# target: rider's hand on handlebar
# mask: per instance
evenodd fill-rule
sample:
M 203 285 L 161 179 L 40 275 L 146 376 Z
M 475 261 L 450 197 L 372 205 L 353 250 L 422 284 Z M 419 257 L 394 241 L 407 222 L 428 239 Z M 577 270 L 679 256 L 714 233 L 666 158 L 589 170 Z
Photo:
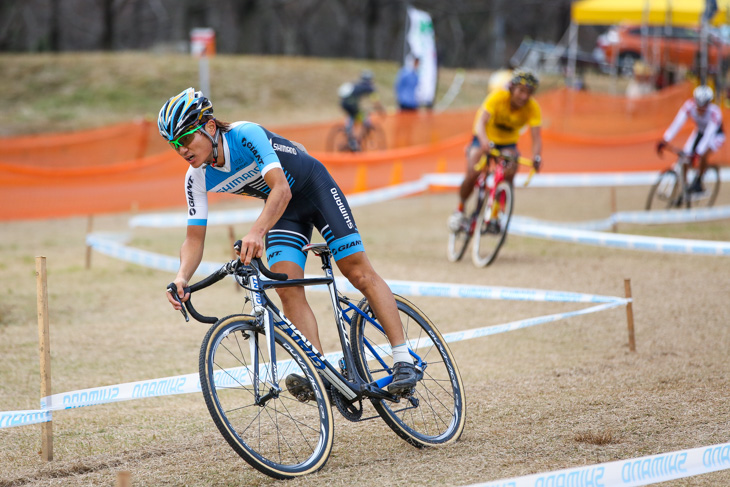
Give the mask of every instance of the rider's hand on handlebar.
M 187 287 L 187 283 L 184 279 L 177 278 L 172 284 L 176 285 L 177 291 L 176 296 L 172 296 L 172 291 L 167 289 L 166 295 L 168 300 L 175 310 L 181 310 L 182 306 L 181 302 L 184 302 L 188 300 L 191 294 L 184 292 L 184 287 Z M 177 296 L 178 299 L 174 299 Z
M 663 154 L 663 150 L 665 149 L 668 144 L 665 140 L 661 139 L 663 140 L 658 141 L 656 147 L 657 154 L 661 156 Z
M 246 265 L 250 265 L 252 259 L 256 257 L 262 258 L 263 254 L 264 243 L 262 237 L 250 233 L 240 240 L 241 244 L 240 250 L 236 247 L 236 252 L 241 262 Z
M 541 157 L 540 155 L 536 155 L 533 159 L 533 167 L 535 171 L 536 172 L 540 172 L 540 170 L 542 162 Z

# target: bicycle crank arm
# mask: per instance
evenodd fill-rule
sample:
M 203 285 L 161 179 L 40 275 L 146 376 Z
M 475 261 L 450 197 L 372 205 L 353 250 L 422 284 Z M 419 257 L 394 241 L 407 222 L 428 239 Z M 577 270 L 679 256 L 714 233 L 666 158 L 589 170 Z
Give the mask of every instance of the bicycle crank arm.
M 378 387 L 374 383 L 364 385 L 364 395 L 370 398 L 380 399 L 384 399 L 393 402 L 399 402 L 401 396 L 394 395 Z

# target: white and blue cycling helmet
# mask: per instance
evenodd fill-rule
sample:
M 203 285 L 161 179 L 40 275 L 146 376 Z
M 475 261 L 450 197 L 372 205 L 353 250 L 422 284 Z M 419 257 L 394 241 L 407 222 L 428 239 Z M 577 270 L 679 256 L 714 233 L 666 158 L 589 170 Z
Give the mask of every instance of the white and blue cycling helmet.
M 200 124 L 204 115 L 213 115 L 213 104 L 205 97 L 201 91 L 195 91 L 192 87 L 183 91 L 177 95 L 169 99 L 161 108 L 158 116 L 158 128 L 160 135 L 169 142 L 173 141 L 190 129 Z
M 697 106 L 701 108 L 705 106 L 711 102 L 714 96 L 714 92 L 709 86 L 705 85 L 700 85 L 695 88 L 693 92 L 693 97 L 695 102 Z

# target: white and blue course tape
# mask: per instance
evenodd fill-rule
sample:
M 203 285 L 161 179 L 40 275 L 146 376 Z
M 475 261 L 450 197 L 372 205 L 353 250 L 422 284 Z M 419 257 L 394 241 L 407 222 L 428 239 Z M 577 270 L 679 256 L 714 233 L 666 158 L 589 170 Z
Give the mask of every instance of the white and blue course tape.
M 632 487 L 648 485 L 730 469 L 730 442 L 714 445 L 598 464 L 493 481 L 471 485 L 468 487 Z
M 30 410 L 10 411 L 0 412 L 0 429 L 5 428 L 41 423 L 52 421 L 52 416 L 50 411 L 46 409 L 42 409 L 40 410 Z
M 671 253 L 724 256 L 730 256 L 730 242 L 654 237 L 621 234 L 606 232 L 599 232 L 567 228 L 553 224 L 541 224 L 534 221 L 526 223 L 517 219 L 509 225 L 509 233 L 515 235 L 574 243 L 623 249 Z

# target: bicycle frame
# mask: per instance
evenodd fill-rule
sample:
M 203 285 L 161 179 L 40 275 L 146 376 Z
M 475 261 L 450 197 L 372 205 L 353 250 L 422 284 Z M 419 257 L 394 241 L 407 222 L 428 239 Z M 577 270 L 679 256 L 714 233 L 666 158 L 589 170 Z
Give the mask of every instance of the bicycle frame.
M 326 245 L 320 243 L 307 245 L 303 250 L 311 250 L 321 258 L 324 277 L 280 280 L 273 279 L 265 280 L 260 279 L 259 272 L 264 273 L 262 269 L 251 266 L 245 266 L 237 260 L 229 262 L 218 272 L 224 275 L 233 274 L 236 280 L 248 293 L 253 306 L 253 314 L 260 323 L 267 341 L 267 350 L 269 354 L 272 388 L 267 394 L 261 395 L 259 391 L 255 391 L 256 404 L 264 404 L 271 395 L 281 392 L 276 363 L 273 328 L 277 327 L 293 339 L 311 360 L 322 376 L 348 400 L 352 401 L 365 397 L 399 402 L 399 398 L 383 389 L 392 381 L 392 369 L 369 342 L 364 342 L 369 352 L 390 374 L 372 383 L 365 382 L 360 375 L 355 364 L 347 328 L 357 314 L 384 333 L 382 327 L 348 299 L 339 295 L 333 274 L 330 255 Z M 348 377 L 342 374 L 304 335 L 278 308 L 266 294 L 267 289 L 283 287 L 314 286 L 312 285 L 327 285 L 333 309 L 342 351 L 342 356 L 339 365 Z M 199 322 L 217 322 L 217 318 L 208 317 L 198 314 L 189 299 L 184 305 Z M 415 365 L 423 370 L 428 366 L 412 349 L 408 351 L 416 361 Z M 258 380 L 258 374 L 262 364 L 258 363 L 259 354 L 251 353 L 256 362 L 252 366 L 255 380 Z M 211 281 L 192 290 L 199 290 L 216 281 Z M 258 347 L 254 340 L 250 340 L 250 347 Z
M 495 218 L 499 210 L 498 206 L 493 204 L 496 194 L 497 187 L 499 183 L 505 180 L 503 160 L 498 157 L 502 154 L 494 148 L 475 165 L 475 169 L 480 172 L 477 180 L 478 196 L 478 202 L 483 202 L 486 195 L 487 197 L 486 203 L 492 207 L 491 218 Z M 475 231 L 477 220 L 482 208 L 483 203 L 478 205 L 472 216 L 472 220 L 469 229 L 470 235 Z M 495 160 L 493 171 L 489 172 L 489 160 Z M 518 162 L 522 163 L 520 160 L 525 158 L 519 157 Z M 490 175 L 492 178 L 491 185 L 489 182 Z M 531 161 L 525 159 L 531 164 Z

